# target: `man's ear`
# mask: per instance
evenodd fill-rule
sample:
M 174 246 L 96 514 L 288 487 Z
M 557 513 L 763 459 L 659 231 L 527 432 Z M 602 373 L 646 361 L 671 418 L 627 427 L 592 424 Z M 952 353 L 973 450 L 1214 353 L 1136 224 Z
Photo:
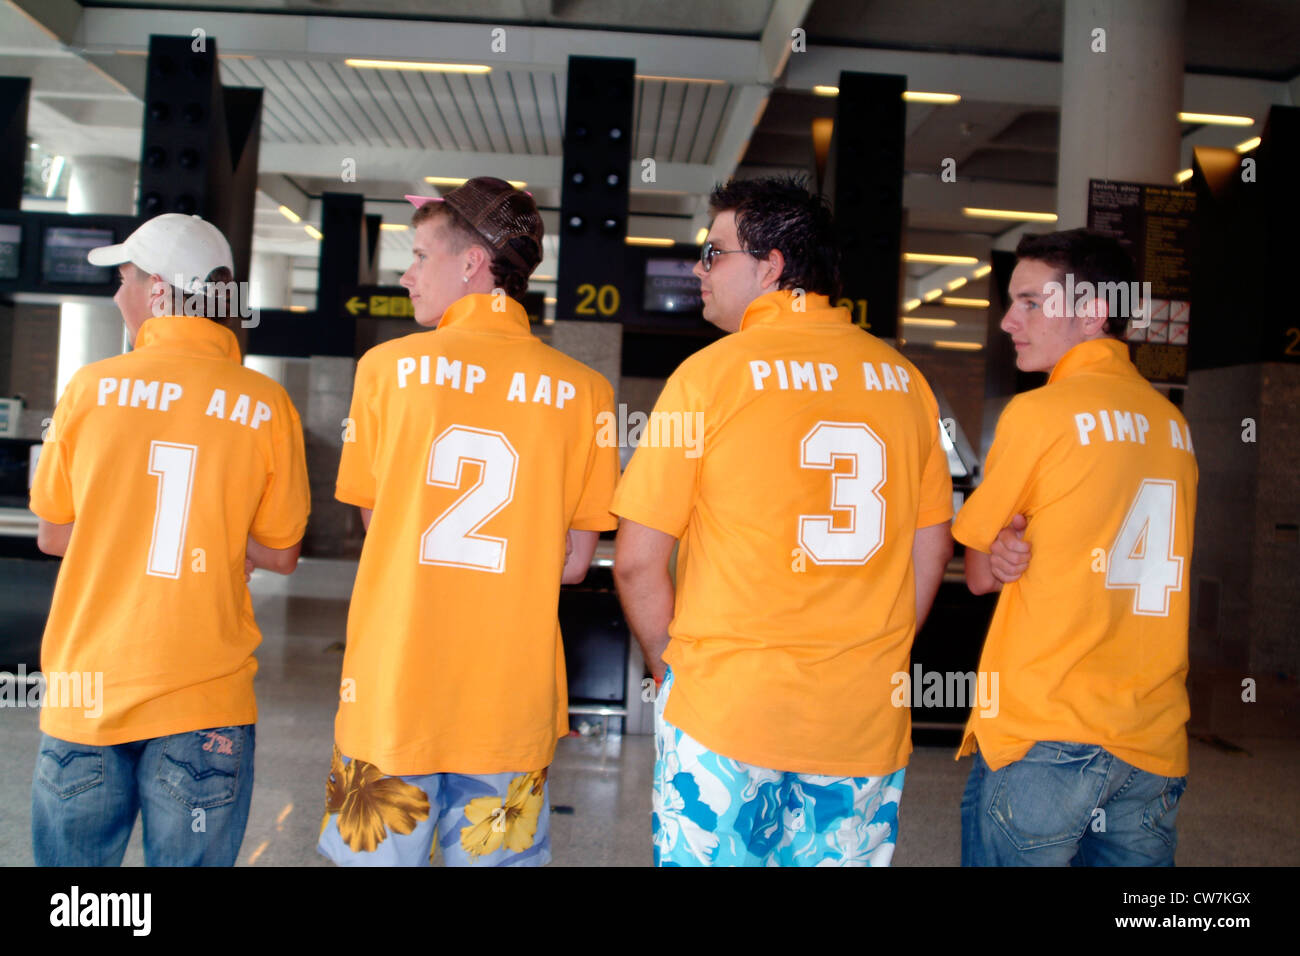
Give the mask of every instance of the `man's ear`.
M 760 276 L 760 285 L 766 290 L 773 290 L 780 287 L 781 278 L 784 272 L 785 261 L 783 255 L 779 250 L 774 248 L 769 253 L 767 257 L 762 261 L 764 268 Z
M 1109 304 L 1103 296 L 1094 296 L 1087 311 L 1081 318 L 1081 328 L 1086 336 L 1091 337 L 1104 333 L 1106 325 L 1109 319 Z
M 477 244 L 470 244 L 466 250 L 467 276 L 473 276 L 478 274 L 481 268 L 486 268 L 490 276 L 491 268 L 491 257 L 487 250 Z

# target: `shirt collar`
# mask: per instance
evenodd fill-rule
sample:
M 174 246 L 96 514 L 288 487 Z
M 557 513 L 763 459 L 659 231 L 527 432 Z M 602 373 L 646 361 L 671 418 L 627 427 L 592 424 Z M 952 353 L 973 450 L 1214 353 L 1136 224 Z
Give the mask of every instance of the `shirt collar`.
M 1139 374 L 1129 358 L 1127 345 L 1123 342 L 1110 337 L 1085 341 L 1074 346 L 1058 360 L 1048 379 L 1049 384 L 1071 376 L 1084 373 L 1119 374 Z
M 780 322 L 806 323 L 811 322 L 838 322 L 851 323 L 851 318 L 847 310 L 831 306 L 828 296 L 817 294 L 806 294 L 802 296 L 802 308 L 795 310 L 796 298 L 791 290 L 777 290 L 760 296 L 752 301 L 741 318 L 740 330 Z
M 513 298 L 505 296 L 505 311 L 493 309 L 498 301 L 497 294 L 478 293 L 463 296 L 446 309 L 437 327 L 442 330 L 458 324 L 462 329 L 511 335 L 531 335 L 528 317 L 522 305 Z
M 156 316 L 146 320 L 138 330 L 134 345 L 136 351 L 145 348 L 162 348 L 197 353 L 212 357 L 226 358 L 237 363 L 242 362 L 237 338 L 231 330 L 207 318 L 199 316 Z

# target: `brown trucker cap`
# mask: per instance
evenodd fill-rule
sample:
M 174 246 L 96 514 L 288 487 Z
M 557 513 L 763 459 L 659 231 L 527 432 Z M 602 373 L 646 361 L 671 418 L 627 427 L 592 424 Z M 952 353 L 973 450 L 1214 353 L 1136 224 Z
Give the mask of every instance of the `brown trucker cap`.
M 506 181 L 491 177 L 477 177 L 452 190 L 440 199 L 436 197 L 405 196 L 418 208 L 430 201 L 443 201 L 466 220 L 473 230 L 481 236 L 490 248 L 505 255 L 520 268 L 531 271 L 525 261 L 509 244 L 513 238 L 526 238 L 536 246 L 539 263 L 542 257 L 543 223 L 531 195 L 512 186 Z

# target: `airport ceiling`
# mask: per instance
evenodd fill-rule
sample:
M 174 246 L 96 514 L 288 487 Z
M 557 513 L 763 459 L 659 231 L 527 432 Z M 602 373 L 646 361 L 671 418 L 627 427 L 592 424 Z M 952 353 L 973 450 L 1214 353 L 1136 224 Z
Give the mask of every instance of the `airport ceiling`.
M 1009 223 L 966 218 L 962 206 L 1054 210 L 1064 4 L 1059 0 L 496 0 L 176 0 L 164 4 L 105 0 L 5 0 L 0 9 L 0 74 L 33 78 L 29 133 L 45 151 L 139 158 L 145 59 L 149 33 L 188 35 L 200 28 L 217 41 L 225 84 L 265 89 L 255 248 L 313 260 L 316 243 L 276 211 L 282 203 L 312 221 L 321 191 L 363 191 L 370 209 L 395 223 L 409 219 L 402 193 L 431 191 L 423 177 L 489 174 L 528 181 L 554 233 L 558 217 L 566 59 L 572 53 L 637 59 L 633 157 L 656 159 L 655 182 L 639 182 L 642 165 L 634 161 L 630 233 L 692 241 L 705 219 L 704 198 L 712 184 L 734 173 L 812 172 L 811 120 L 834 115 L 835 99 L 813 94 L 814 85 L 836 83 L 841 69 L 906 74 L 909 89 L 962 94 L 957 105 L 908 104 L 904 193 L 907 251 L 985 257 L 1010 237 Z M 1300 4 L 1292 0 L 1187 0 L 1184 109 L 1253 116 L 1254 129 L 1184 125 L 1182 167 L 1196 145 L 1231 146 L 1259 132 L 1269 104 L 1300 104 Z M 345 57 L 484 63 L 493 70 L 477 75 L 353 69 Z M 965 274 L 956 267 L 909 264 L 909 294 Z M 388 231 L 380 251 L 383 269 L 401 271 L 409 260 L 410 233 Z M 926 312 L 973 322 L 971 310 L 935 306 Z M 549 236 L 541 274 L 554 274 L 557 243 Z M 806 52 L 791 53 L 789 36 L 796 26 L 806 31 Z M 940 163 L 955 158 L 957 183 L 940 182 Z M 356 183 L 342 182 L 339 169 L 346 158 L 355 162 Z M 971 280 L 960 294 L 979 297 L 986 280 Z M 505 51 L 490 49 L 495 27 L 504 28 Z

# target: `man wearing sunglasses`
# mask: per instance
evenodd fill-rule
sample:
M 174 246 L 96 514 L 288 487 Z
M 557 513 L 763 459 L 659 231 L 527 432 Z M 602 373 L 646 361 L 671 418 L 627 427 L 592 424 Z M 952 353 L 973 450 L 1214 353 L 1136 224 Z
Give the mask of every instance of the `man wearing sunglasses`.
M 703 448 L 649 442 L 635 452 L 611 508 L 622 517 L 614 570 L 627 618 L 657 682 L 653 850 L 657 865 L 888 865 L 893 854 L 905 765 L 911 749 L 909 711 L 893 705 L 894 674 L 908 671 L 911 641 L 933 600 L 951 551 L 951 482 L 940 442 L 937 404 L 921 373 L 895 350 L 852 324 L 848 311 L 830 305 L 841 283 L 829 209 L 794 180 L 728 182 L 711 196 L 712 223 L 698 267 L 706 319 L 732 334 L 689 357 L 668 380 L 654 411 L 663 421 L 690 414 L 703 423 Z M 669 571 L 670 553 L 680 543 L 675 582 Z

